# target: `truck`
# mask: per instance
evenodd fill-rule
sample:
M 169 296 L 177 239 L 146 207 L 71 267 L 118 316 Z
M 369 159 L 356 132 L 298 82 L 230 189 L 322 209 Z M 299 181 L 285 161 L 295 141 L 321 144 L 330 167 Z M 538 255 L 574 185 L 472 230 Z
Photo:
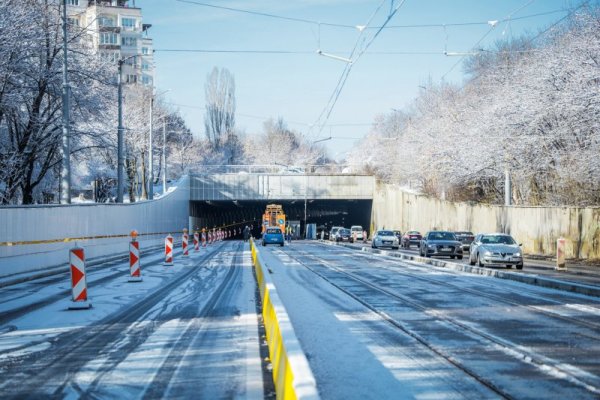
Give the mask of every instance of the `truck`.
M 268 204 L 262 218 L 262 232 L 264 233 L 267 227 L 280 227 L 282 232 L 285 232 L 286 222 L 286 217 L 284 213 L 281 205 L 277 204 Z

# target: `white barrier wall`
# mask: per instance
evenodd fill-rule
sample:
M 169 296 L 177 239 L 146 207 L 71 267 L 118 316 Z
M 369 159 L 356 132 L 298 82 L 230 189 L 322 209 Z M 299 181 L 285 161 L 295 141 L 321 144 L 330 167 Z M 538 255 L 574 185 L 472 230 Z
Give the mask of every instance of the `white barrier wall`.
M 561 237 L 566 239 L 566 254 L 567 258 L 600 259 L 600 207 L 583 208 L 573 207 L 535 207 L 513 206 L 509 207 L 449 202 L 405 192 L 393 185 L 381 184 L 376 189 L 373 201 L 372 222 L 374 228 L 399 229 L 403 232 L 414 229 L 424 233 L 432 229 L 453 230 L 465 230 L 477 233 L 506 232 L 511 234 L 519 243 L 523 243 L 523 249 L 526 254 L 535 255 L 556 256 L 556 240 Z
M 86 249 L 86 259 L 128 253 L 128 239 L 123 237 L 115 238 L 91 238 L 103 236 L 126 235 L 133 229 L 138 231 L 141 250 L 162 243 L 167 232 L 172 233 L 177 241 L 184 227 L 189 229 L 189 177 L 183 177 L 174 190 L 157 200 L 125 204 L 44 205 L 21 207 L 0 207 L 0 278 L 13 274 L 41 270 L 51 267 L 68 264 L 68 249 L 78 245 Z M 19 244 L 23 242 L 62 240 L 66 242 Z M 89 238 L 74 241 L 73 238 Z

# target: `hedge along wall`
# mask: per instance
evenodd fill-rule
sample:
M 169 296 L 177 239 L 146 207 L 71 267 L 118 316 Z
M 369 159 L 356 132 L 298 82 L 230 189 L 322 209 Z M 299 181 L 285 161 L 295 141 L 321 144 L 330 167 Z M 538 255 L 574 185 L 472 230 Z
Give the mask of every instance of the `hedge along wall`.
M 556 242 L 559 237 L 566 238 L 566 253 L 568 258 L 600 259 L 600 207 L 581 208 L 575 207 L 531 207 L 513 206 L 507 207 L 444 201 L 406 192 L 393 185 L 385 184 L 378 184 L 374 194 L 372 214 L 372 225 L 375 229 L 386 228 L 404 231 L 414 229 L 423 233 L 433 229 L 452 230 L 466 230 L 478 233 L 504 232 L 512 235 L 518 242 L 523 244 L 525 254 L 551 256 L 556 254 Z

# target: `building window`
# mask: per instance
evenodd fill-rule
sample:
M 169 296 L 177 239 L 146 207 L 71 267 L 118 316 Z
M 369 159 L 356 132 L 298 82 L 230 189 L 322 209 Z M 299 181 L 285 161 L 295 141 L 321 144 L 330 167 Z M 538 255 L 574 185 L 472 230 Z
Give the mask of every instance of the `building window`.
M 133 37 L 122 37 L 122 45 L 124 46 L 128 46 L 133 47 L 137 46 L 137 38 Z
M 142 47 L 142 53 L 143 55 L 147 55 L 149 54 L 149 50 L 148 47 Z
M 98 18 L 98 22 L 99 26 L 104 27 L 114 27 L 114 21 L 112 18 L 105 16 L 99 16 Z
M 136 19 L 134 18 L 127 18 L 123 17 L 121 20 L 121 23 L 122 27 L 128 30 L 132 30 L 136 28 Z
M 142 62 L 142 70 L 147 71 L 151 68 L 150 67 L 149 64 L 144 62 L 143 64 Z
M 114 45 L 118 44 L 118 38 L 116 33 L 110 32 L 101 32 L 100 35 L 100 44 L 103 45 Z
M 119 53 L 115 52 L 104 52 L 104 51 L 100 53 L 100 55 L 101 59 L 107 62 L 113 63 L 117 63 L 119 59 Z
M 126 77 L 126 83 L 137 83 L 137 75 L 133 74 L 128 74 Z
M 66 3 L 67 5 L 78 6 L 79 4 L 79 0 L 67 0 Z
M 151 84 L 151 78 L 148 76 L 144 76 L 146 75 L 142 76 L 142 83 L 145 85 L 147 85 Z
M 72 26 L 73 27 L 78 27 L 80 26 L 79 22 L 79 18 L 69 17 L 67 19 L 68 25 Z

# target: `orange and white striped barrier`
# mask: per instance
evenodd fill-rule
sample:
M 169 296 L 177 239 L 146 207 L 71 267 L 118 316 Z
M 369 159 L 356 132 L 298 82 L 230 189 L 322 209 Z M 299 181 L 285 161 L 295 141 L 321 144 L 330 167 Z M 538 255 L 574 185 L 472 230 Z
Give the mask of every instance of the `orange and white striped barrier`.
M 189 237 L 188 236 L 188 230 L 186 229 L 183 230 L 182 240 L 182 244 L 183 256 L 187 256 L 189 255 L 188 242 Z
M 140 263 L 139 242 L 134 239 L 130 242 L 129 247 L 130 273 L 129 282 L 142 282 Z
M 72 310 L 77 309 L 88 309 L 92 306 L 87 295 L 87 285 L 85 269 L 85 254 L 83 248 L 74 248 L 70 250 L 69 260 L 70 258 L 70 269 L 72 289 L 72 298 L 71 303 L 68 308 Z
M 169 234 L 165 239 L 165 260 L 164 265 L 169 266 L 173 265 L 173 237 Z
M 195 252 L 199 251 L 200 247 L 199 234 L 198 232 L 194 232 L 193 238 L 194 250 Z

